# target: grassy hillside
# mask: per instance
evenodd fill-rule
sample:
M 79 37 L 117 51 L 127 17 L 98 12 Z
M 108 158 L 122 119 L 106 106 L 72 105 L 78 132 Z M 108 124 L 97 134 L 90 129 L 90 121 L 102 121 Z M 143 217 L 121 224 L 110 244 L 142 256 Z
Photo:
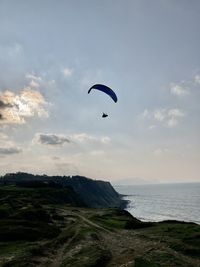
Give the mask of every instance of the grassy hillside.
M 95 180 L 81 176 L 58 176 L 36 175 L 25 173 L 19 172 L 17 173 L 13 173 L 7 174 L 0 178 L 0 184 L 9 185 L 16 185 L 26 187 L 36 187 L 48 185 L 52 185 L 60 187 L 71 187 L 81 198 L 88 207 L 96 208 L 111 207 L 124 207 L 128 201 L 122 200 L 121 195 L 117 193 L 110 183 L 105 181 Z
M 178 266 L 185 267 L 196 267 L 200 266 L 200 226 L 195 224 L 168 221 L 160 223 L 144 223 L 133 217 L 126 211 L 118 209 L 95 209 L 87 208 L 76 193 L 70 188 L 55 188 L 51 187 L 41 188 L 27 188 L 11 186 L 0 186 L 0 267 L 31 267 L 35 266 L 40 267 L 97 267 L 110 266 L 120 267 L 124 266 L 131 267 L 174 267 Z

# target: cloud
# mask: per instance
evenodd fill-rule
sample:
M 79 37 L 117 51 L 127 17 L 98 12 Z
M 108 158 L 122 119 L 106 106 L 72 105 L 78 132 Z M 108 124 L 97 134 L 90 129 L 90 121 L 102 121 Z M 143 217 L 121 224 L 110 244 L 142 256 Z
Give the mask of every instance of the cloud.
M 0 94 L 0 123 L 7 124 L 21 124 L 26 123 L 27 118 L 36 116 L 39 117 L 48 117 L 48 113 L 45 109 L 46 102 L 42 94 L 38 91 L 34 90 L 30 87 L 26 87 L 17 94 L 9 90 L 5 91 L 4 92 Z
M 165 109 L 160 109 L 162 110 L 155 110 L 153 114 L 154 115 L 154 119 L 161 122 L 162 121 L 166 118 L 166 113 Z
M 22 149 L 18 147 L 14 146 L 9 146 L 11 147 L 0 147 L 0 155 L 8 155 L 17 154 L 22 152 Z
M 66 143 L 77 144 L 82 145 L 86 145 L 91 148 L 91 146 L 94 147 L 99 145 L 106 145 L 110 143 L 110 138 L 106 136 L 101 137 L 97 137 L 89 135 L 85 133 L 78 133 L 72 134 L 68 136 L 61 134 L 53 134 L 47 133 L 49 134 L 43 133 L 37 133 L 33 139 L 33 143 L 42 145 L 57 146 L 61 146 L 65 144 Z
M 53 134 L 47 134 L 37 133 L 35 136 L 34 141 L 33 139 L 34 143 L 42 144 L 43 145 L 58 146 L 63 145 L 65 143 L 71 143 L 71 142 L 67 137 L 63 135 Z
M 19 147 L 16 143 L 11 140 L 10 140 L 8 136 L 2 132 L 0 132 L 0 154 L 1 158 L 3 156 L 15 154 L 18 154 L 22 152 L 22 148 Z
M 77 133 L 79 134 L 75 134 L 71 135 L 71 138 L 75 141 L 82 143 L 83 142 L 92 141 L 96 140 L 96 138 L 92 136 L 85 133 Z
M 42 78 L 41 77 L 34 74 L 28 73 L 24 76 L 28 79 L 36 82 L 41 82 L 42 80 Z
M 111 141 L 109 137 L 105 136 L 106 137 L 102 137 L 100 140 L 102 143 L 107 144 L 111 142 L 109 141 Z
M 12 105 L 8 103 L 6 103 L 2 100 L 0 98 L 0 109 L 2 109 L 8 107 L 12 107 Z
M 184 113 L 180 110 L 176 108 L 174 109 L 169 109 L 168 112 L 168 116 L 171 117 L 184 117 Z
M 185 96 L 185 95 L 189 94 L 189 93 L 188 89 L 187 89 L 180 85 L 174 84 L 172 84 L 170 88 L 171 95 L 172 94 L 178 96 Z
M 194 76 L 195 83 L 200 84 L 200 75 L 198 74 L 196 76 L 195 74 L 195 78 Z
M 62 71 L 62 72 L 65 77 L 69 77 L 72 76 L 73 72 L 73 69 L 68 68 L 64 68 Z
M 106 153 L 102 150 L 93 150 L 95 151 L 91 151 L 90 154 L 90 155 L 95 156 L 101 156 L 105 154 Z
M 9 137 L 5 134 L 1 132 L 0 133 L 0 140 L 2 141 L 3 140 L 7 140 L 8 138 Z
M 176 126 L 179 122 L 179 120 L 185 116 L 185 114 L 182 110 L 175 108 L 168 109 L 164 108 L 162 109 L 157 109 L 153 111 L 149 111 L 145 109 L 145 110 L 140 116 L 141 118 L 150 120 L 151 122 L 151 126 L 148 128 L 151 129 L 156 128 L 157 124 L 156 126 L 155 123 L 162 126 L 169 127 L 171 128 Z
M 6 111 L 2 111 L 7 108 L 11 108 L 13 106 L 9 103 L 6 103 L 2 100 L 0 98 L 0 121 L 3 120 L 4 120 L 3 112 L 4 114 L 5 112 Z
M 51 94 L 53 89 L 54 91 L 56 87 L 56 81 L 53 79 L 49 79 L 49 73 L 43 72 L 39 75 L 37 75 L 33 72 L 25 74 L 25 77 L 28 81 L 28 87 L 29 87 L 34 90 L 45 90 L 46 93 L 48 89 L 48 93 L 49 93 L 51 89 Z M 55 78 L 55 75 L 54 76 Z
M 109 137 L 105 136 L 101 137 L 97 137 L 89 135 L 85 133 L 78 133 L 80 134 L 75 134 L 71 135 L 71 139 L 75 141 L 76 142 L 84 143 L 85 142 L 96 143 L 96 142 L 100 143 L 99 142 L 103 144 L 107 144 L 111 141 Z
M 35 88 L 36 88 L 36 89 L 40 87 L 40 84 L 34 80 L 31 80 L 30 83 L 30 87 Z

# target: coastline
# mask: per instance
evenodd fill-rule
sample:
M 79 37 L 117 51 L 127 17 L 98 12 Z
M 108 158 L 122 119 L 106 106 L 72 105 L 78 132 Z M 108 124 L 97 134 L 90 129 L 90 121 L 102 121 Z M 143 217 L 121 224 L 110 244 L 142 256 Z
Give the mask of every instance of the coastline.
M 138 218 L 143 221 L 150 221 L 159 222 L 167 220 L 175 220 L 187 222 L 192 222 L 200 224 L 200 211 L 198 205 L 200 202 L 200 183 L 186 183 L 182 184 L 176 184 L 176 186 L 168 184 L 147 185 L 135 186 L 119 186 L 115 187 L 122 196 L 123 199 L 126 200 L 126 205 L 125 209 L 131 213 L 134 217 Z

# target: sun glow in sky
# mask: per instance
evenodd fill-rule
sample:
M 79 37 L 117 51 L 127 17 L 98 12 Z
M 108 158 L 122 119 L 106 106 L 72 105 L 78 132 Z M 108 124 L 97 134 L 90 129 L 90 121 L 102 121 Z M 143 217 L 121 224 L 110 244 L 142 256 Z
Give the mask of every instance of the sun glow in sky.
M 124 179 L 140 179 L 149 182 L 181 182 L 200 181 L 200 55 L 199 51 L 200 43 L 200 2 L 196 0 L 192 1 L 134 0 L 97 1 L 89 0 L 82 1 L 60 0 L 29 1 L 0 0 L 0 173 L 22 171 L 41 174 L 84 175 L 93 178 L 109 180 L 113 182 Z M 96 83 L 105 84 L 113 89 L 119 98 L 115 104 L 111 99 L 102 93 L 96 92 L 87 93 L 89 88 Z M 109 115 L 106 119 L 101 118 L 103 111 Z

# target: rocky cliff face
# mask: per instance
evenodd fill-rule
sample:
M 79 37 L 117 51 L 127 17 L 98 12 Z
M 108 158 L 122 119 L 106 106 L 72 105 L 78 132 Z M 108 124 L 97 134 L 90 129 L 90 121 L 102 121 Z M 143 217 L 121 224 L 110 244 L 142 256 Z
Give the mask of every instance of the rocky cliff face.
M 84 201 L 89 207 L 99 208 L 116 207 L 123 207 L 125 204 L 125 202 L 121 197 L 115 190 L 109 182 L 102 181 L 98 180 L 97 181 L 83 177 L 79 176 L 75 176 L 73 177 L 65 180 L 65 185 L 71 186 L 74 190 L 76 193 L 80 194 L 81 197 Z
M 97 208 L 119 207 L 122 208 L 126 206 L 126 201 L 122 200 L 121 194 L 118 194 L 109 182 L 99 180 L 95 180 L 88 178 L 80 176 L 54 176 L 38 175 L 34 175 L 26 173 L 10 173 L 12 174 L 7 174 L 1 178 L 1 183 L 6 184 L 14 184 L 19 186 L 28 187 L 42 187 L 46 186 L 63 187 L 71 187 L 80 197 L 88 207 Z

